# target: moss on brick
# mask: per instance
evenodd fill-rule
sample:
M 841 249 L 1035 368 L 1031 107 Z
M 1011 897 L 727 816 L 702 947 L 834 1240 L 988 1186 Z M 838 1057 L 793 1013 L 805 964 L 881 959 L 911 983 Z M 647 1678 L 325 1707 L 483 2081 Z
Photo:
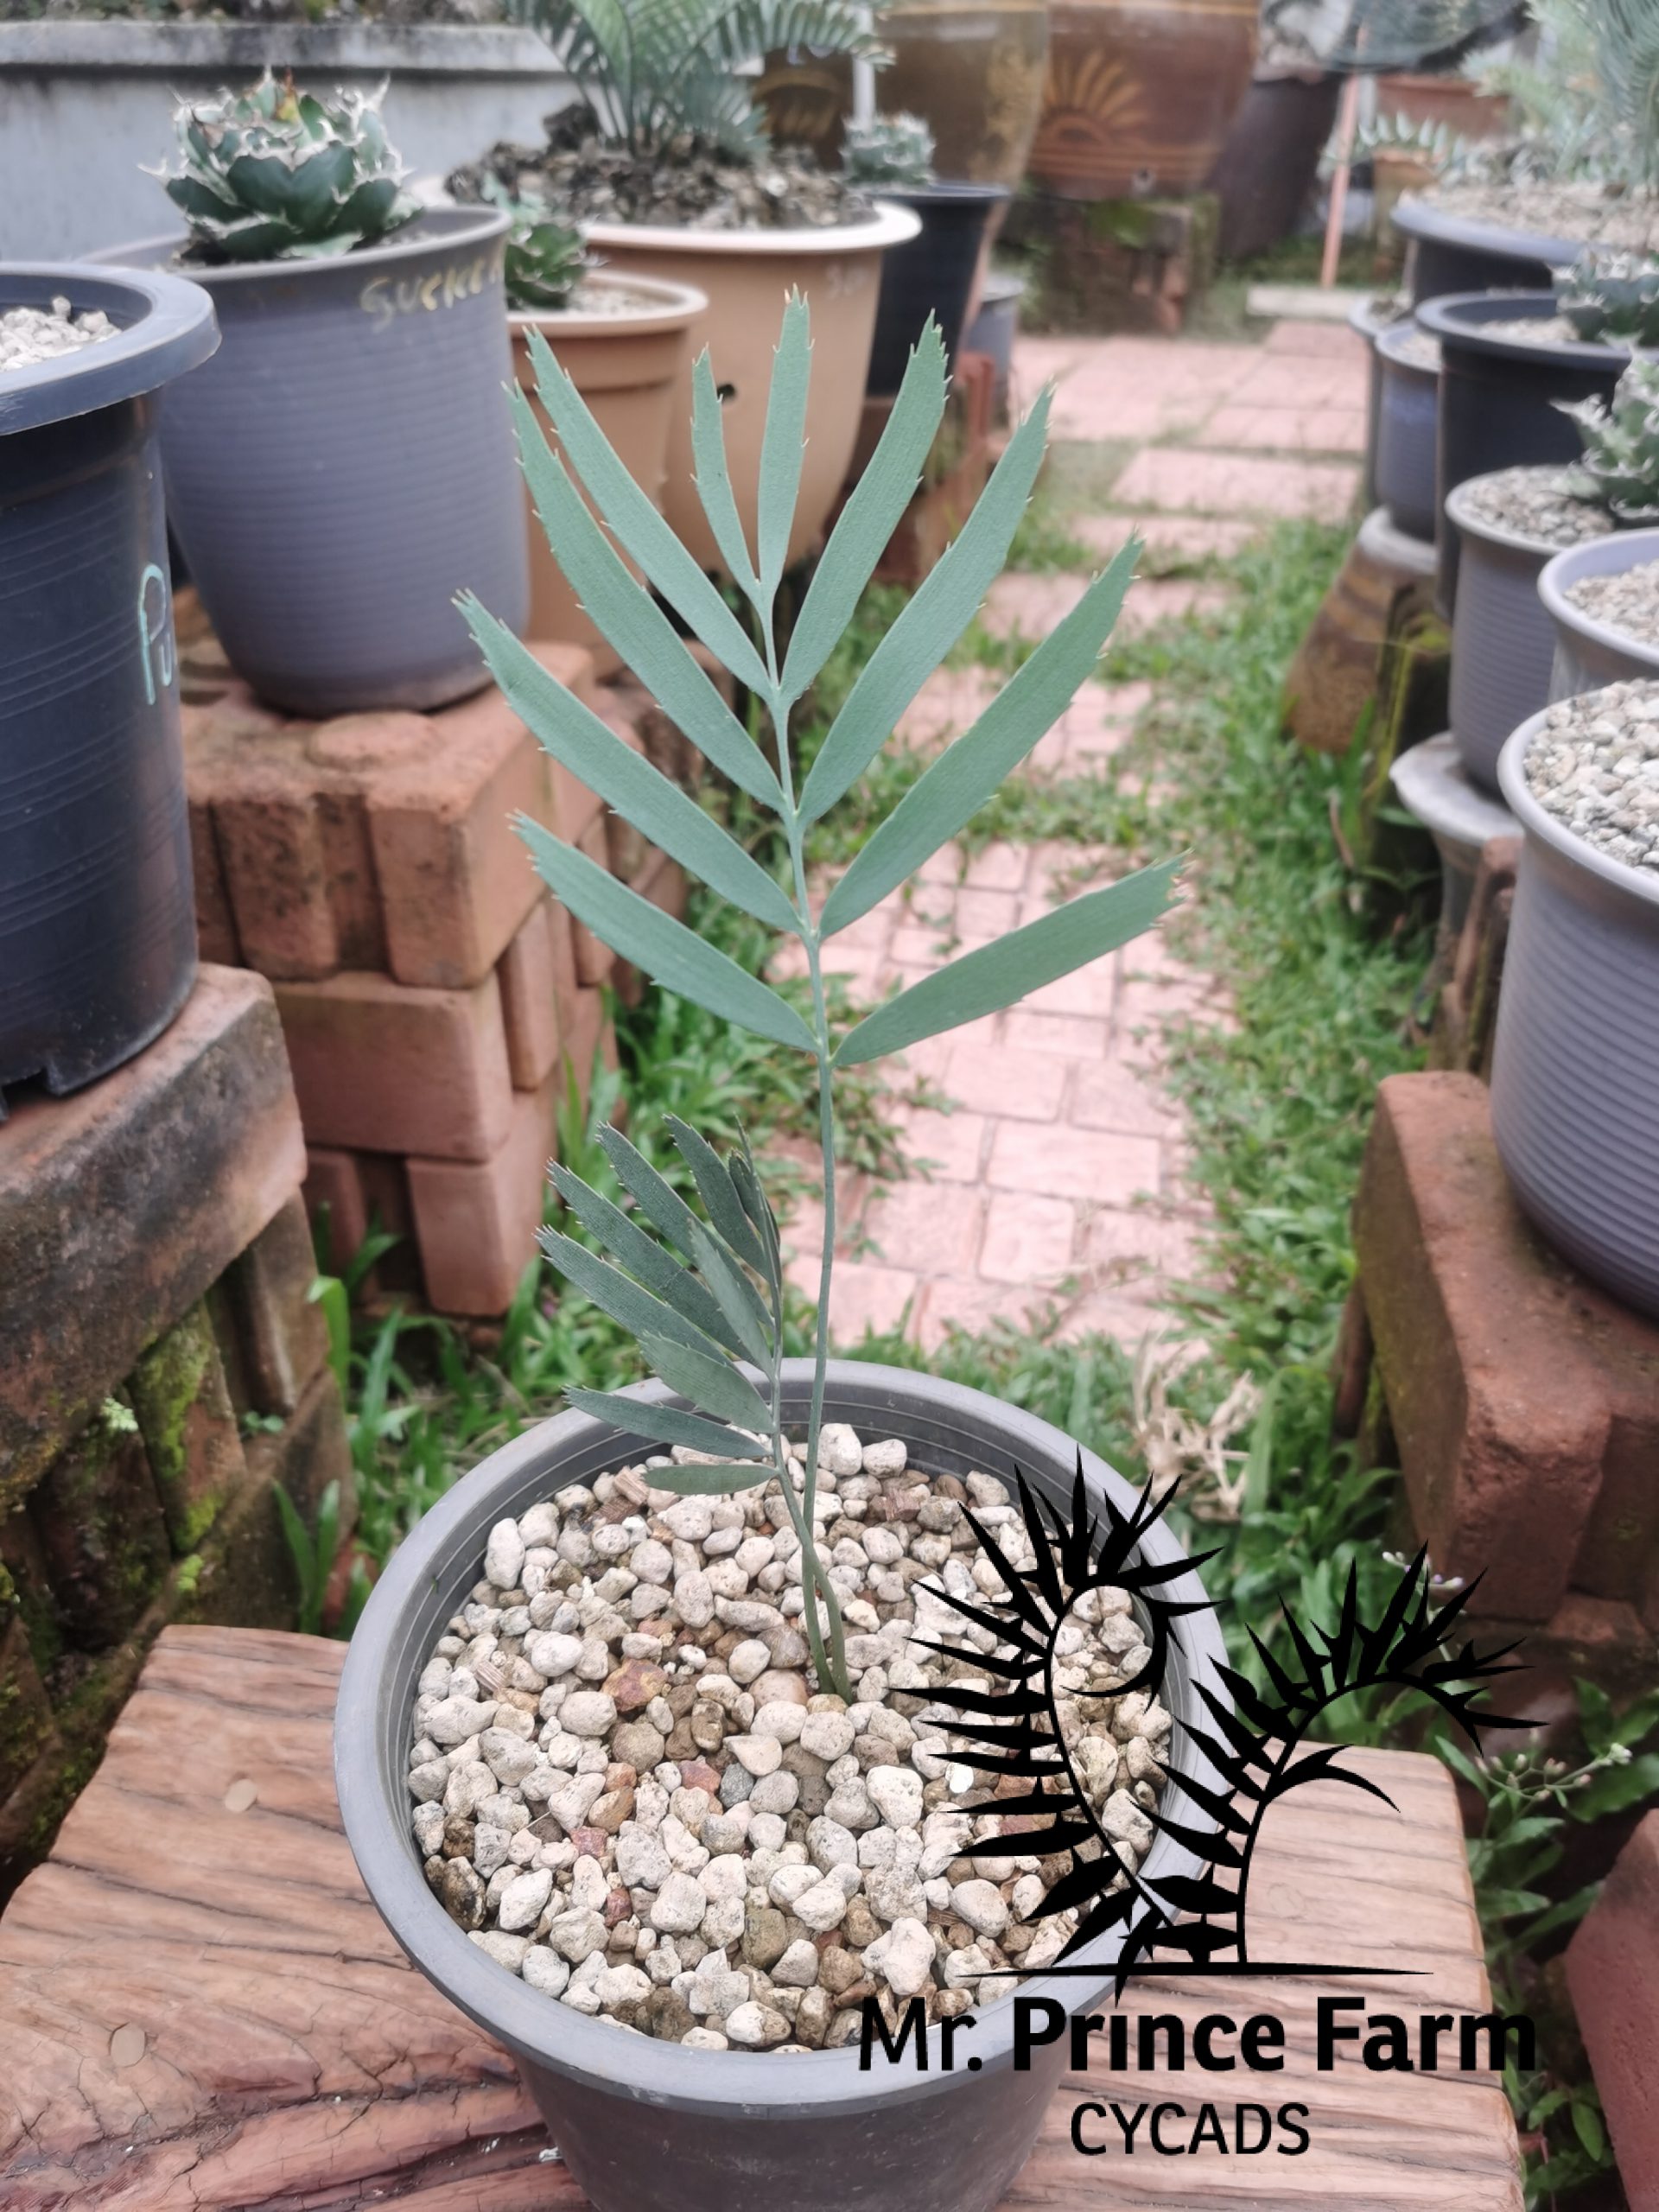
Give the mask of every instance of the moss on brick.
M 181 1557 L 196 1549 L 243 1475 L 243 1462 L 235 1416 L 207 1307 L 200 1303 L 147 1351 L 135 1370 L 130 1386 L 174 1553 Z

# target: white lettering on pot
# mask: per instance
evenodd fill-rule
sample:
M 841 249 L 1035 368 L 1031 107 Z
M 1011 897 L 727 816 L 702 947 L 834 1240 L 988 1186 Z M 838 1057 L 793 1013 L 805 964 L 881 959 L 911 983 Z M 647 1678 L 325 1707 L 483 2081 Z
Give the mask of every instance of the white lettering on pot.
M 388 329 L 399 316 L 452 308 L 460 301 L 477 296 L 503 280 L 504 250 L 498 245 L 469 259 L 453 263 L 423 275 L 403 276 L 386 275 L 370 279 L 359 292 L 358 303 L 377 329 Z
M 176 671 L 170 613 L 170 590 L 163 569 L 152 562 L 142 571 L 137 613 L 147 702 L 153 707 L 157 698 L 157 677 L 162 690 L 170 687 Z

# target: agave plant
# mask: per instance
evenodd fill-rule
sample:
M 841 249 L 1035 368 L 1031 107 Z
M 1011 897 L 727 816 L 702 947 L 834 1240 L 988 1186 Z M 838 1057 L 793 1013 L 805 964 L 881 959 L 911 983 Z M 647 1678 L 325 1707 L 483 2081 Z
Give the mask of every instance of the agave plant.
M 751 91 L 754 73 L 767 54 L 796 47 L 810 48 L 816 56 L 851 55 L 882 61 L 887 58 L 857 0 L 517 0 L 520 10 L 548 37 L 607 138 L 644 157 L 680 142 L 702 140 L 743 161 L 765 153 L 768 141 L 764 118 Z
M 532 202 L 517 202 L 511 208 L 514 221 L 505 247 L 505 276 L 509 308 L 520 311 L 561 311 L 566 308 L 573 290 L 591 265 L 580 232 Z
M 763 429 L 754 545 L 747 543 L 729 480 L 716 389 L 706 352 L 695 365 L 693 440 L 698 489 L 714 537 L 753 618 L 747 626 L 627 474 L 550 349 L 531 338 L 540 397 L 559 442 L 556 455 L 523 394 L 513 394 L 522 464 L 556 558 L 599 630 L 715 769 L 779 822 L 788 866 L 774 876 L 696 801 L 628 747 L 476 601 L 464 602 L 476 639 L 501 690 L 552 756 L 708 887 L 801 949 L 807 977 L 806 1012 L 534 821 L 518 823 L 542 878 L 575 918 L 665 987 L 815 1065 L 825 1212 L 814 1368 L 804 1458 L 795 1458 L 784 1434 L 779 1235 L 746 1150 L 723 1160 L 688 1127 L 670 1127 L 707 1211 L 700 1218 L 615 1130 L 603 1142 L 633 1211 L 560 1170 L 554 1179 L 574 1217 L 617 1262 L 556 1231 L 544 1245 L 568 1280 L 633 1332 L 650 1365 L 695 1411 L 580 1390 L 569 1401 L 631 1433 L 693 1449 L 707 1462 L 655 1471 L 664 1487 L 711 1491 L 778 1480 L 804 1554 L 806 1629 L 819 1680 L 849 1694 L 838 1605 L 813 1537 L 836 1230 L 835 1077 L 1007 1007 L 1145 931 L 1168 905 L 1174 863 L 1144 868 L 959 957 L 836 1033 L 824 988 L 824 945 L 912 878 L 1018 768 L 1096 667 L 1132 575 L 1139 542 L 1130 540 L 969 730 L 933 762 L 870 835 L 819 911 L 808 892 L 807 835 L 870 768 L 910 702 L 971 620 L 1007 555 L 1044 456 L 1048 395 L 1018 427 L 961 533 L 887 632 L 809 762 L 791 734 L 791 716 L 831 655 L 918 484 L 944 414 L 947 382 L 942 339 L 930 321 L 871 461 L 842 508 L 786 637 L 775 607 L 799 487 L 810 365 L 808 310 L 798 296 L 785 308 Z M 674 617 L 758 703 L 769 742 L 760 744 L 693 655 Z M 658 596 L 641 591 L 624 556 L 631 556 Z
M 849 182 L 862 186 L 890 185 L 923 187 L 934 179 L 934 137 L 928 124 L 918 116 L 903 111 L 891 115 L 878 115 L 863 122 L 849 121 L 844 129 L 842 169 Z
M 1659 257 L 1592 249 L 1582 255 L 1568 274 L 1555 280 L 1558 307 L 1580 338 L 1590 342 L 1649 347 L 1659 342 Z
M 223 90 L 210 102 L 181 105 L 174 118 L 180 149 L 180 168 L 156 172 L 186 219 L 196 257 L 218 262 L 336 256 L 383 238 L 419 213 L 418 202 L 401 188 L 406 171 L 386 137 L 379 108 L 386 86 L 370 95 L 346 89 L 324 98 L 297 91 L 290 72 L 277 79 L 269 67 L 256 86 L 242 94 Z
M 1558 403 L 1575 421 L 1584 448 L 1582 459 L 1567 480 L 1574 495 L 1598 502 L 1622 524 L 1648 524 L 1659 521 L 1659 359 L 1637 358 L 1621 375 L 1610 405 L 1597 397 L 1573 404 Z

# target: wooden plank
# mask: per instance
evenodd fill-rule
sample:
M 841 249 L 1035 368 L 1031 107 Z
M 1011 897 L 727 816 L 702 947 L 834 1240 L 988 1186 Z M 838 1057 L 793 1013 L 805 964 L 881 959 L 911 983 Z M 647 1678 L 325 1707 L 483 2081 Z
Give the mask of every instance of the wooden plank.
M 342 1649 L 315 1638 L 218 1629 L 171 1628 L 159 1640 L 96 1777 L 67 1820 L 51 1860 L 28 1878 L 0 1923 L 0 2197 L 8 2212 L 348 2212 L 388 2202 L 411 2212 L 577 2212 L 585 2202 L 556 2160 L 508 2058 L 407 1965 L 364 1894 L 337 1823 L 328 1740 Z M 1459 2212 L 1520 2212 L 1515 2129 L 1501 2093 L 1485 2075 L 1373 2075 L 1347 2057 L 1330 2074 L 1313 2070 L 1313 2007 L 1329 1981 L 1217 1980 L 1139 1987 L 1131 2009 L 1181 2013 L 1274 2012 L 1287 2023 L 1287 2068 L 1280 2075 L 1069 2076 L 1007 2209 L 1095 2206 L 1109 2182 L 1113 2206 L 1241 2212 L 1343 2204 L 1345 2212 L 1402 2212 L 1456 2201 Z M 1335 1784 L 1313 1784 L 1276 1811 L 1255 1870 L 1252 1943 L 1258 1956 L 1330 1957 L 1421 1969 L 1391 1998 L 1384 1983 L 1352 1981 L 1376 2009 L 1480 2009 L 1487 1994 L 1452 1790 L 1443 1768 L 1414 1754 L 1364 1753 L 1355 1761 L 1397 1800 L 1399 1813 Z M 1306 2103 L 1314 2147 L 1305 2156 L 1078 2157 L 1068 2133 L 1078 2101 L 1202 2103 L 1208 2082 L 1217 2102 Z

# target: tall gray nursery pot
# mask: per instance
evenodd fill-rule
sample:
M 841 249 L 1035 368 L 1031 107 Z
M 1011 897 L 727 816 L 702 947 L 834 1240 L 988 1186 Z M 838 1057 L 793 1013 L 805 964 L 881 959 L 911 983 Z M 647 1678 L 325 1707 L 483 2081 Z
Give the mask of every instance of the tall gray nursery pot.
M 1490 791 L 1497 790 L 1499 753 L 1518 725 L 1548 702 L 1554 643 L 1548 619 L 1539 596 L 1539 579 L 1555 550 L 1553 546 L 1484 519 L 1473 511 L 1471 497 L 1481 478 L 1458 486 L 1446 499 L 1446 521 L 1461 541 L 1449 685 L 1449 721 L 1459 756 L 1471 778 Z
M 1411 323 L 1397 323 L 1381 331 L 1375 340 L 1374 371 L 1378 381 L 1374 472 L 1376 493 L 1397 528 L 1417 539 L 1433 542 L 1436 525 L 1435 485 L 1439 368 L 1413 357 L 1423 339 Z
M 1501 790 L 1525 836 L 1500 995 L 1492 1081 L 1492 1122 L 1497 1149 L 1522 1205 L 1554 1246 L 1590 1277 L 1643 1313 L 1659 1318 L 1659 880 L 1590 848 L 1542 808 L 1527 786 L 1523 760 L 1545 718 L 1539 714 L 1515 731 L 1500 760 Z
M 213 362 L 168 395 L 162 416 L 169 518 L 211 622 L 233 667 L 268 702 L 308 718 L 378 708 L 431 709 L 482 688 L 486 672 L 453 598 L 467 587 L 515 629 L 527 620 L 529 588 L 523 501 L 506 395 L 512 368 L 502 273 L 507 215 L 489 208 L 430 209 L 379 245 L 338 257 L 212 267 L 177 263 L 178 237 L 110 250 L 100 260 L 175 267 L 212 294 L 224 342 Z
M 1659 529 L 1623 531 L 1558 554 L 1542 570 L 1537 587 L 1541 603 L 1553 627 L 1554 659 L 1548 698 L 1554 702 L 1629 679 L 1659 677 L 1659 647 L 1644 643 L 1592 617 L 1567 597 L 1569 586 L 1589 576 L 1619 573 L 1659 559 Z
M 490 1526 L 561 1488 L 645 1456 L 658 1447 L 569 1412 L 491 1455 L 430 1510 L 392 1556 L 352 1638 L 340 1692 L 335 1732 L 336 1785 L 346 1832 L 369 1893 L 410 1959 L 461 2008 L 512 2051 L 571 2174 L 601 2212 L 992 2212 L 1027 2157 L 1065 2063 L 1063 2042 L 1046 2048 L 1027 2073 L 1011 2068 L 1012 2006 L 984 2007 L 964 2046 L 982 2059 L 982 2070 L 921 2073 L 875 2055 L 870 2071 L 860 2072 L 858 2048 L 786 2056 L 698 2050 L 620 2032 L 540 1994 L 494 1963 L 451 1921 L 428 1889 L 409 1825 L 406 1751 L 416 1679 L 444 1623 L 476 1579 Z M 903 1437 L 913 1465 L 931 1475 L 1021 1472 L 1042 1494 L 1069 1510 L 1078 1447 L 1054 1427 L 983 1394 L 918 1374 L 858 1362 L 830 1363 L 825 1414 L 871 1435 Z M 1215 1688 L 1225 1650 L 1212 1614 L 1204 1611 L 1176 1622 L 1164 1700 L 1178 1720 L 1198 1718 L 1195 1678 Z M 1087 1949 L 1099 1979 L 1035 1976 L 1020 1989 L 1088 2011 L 1107 1988 L 1122 1937 L 1113 1934 Z M 1106 1463 L 1084 1452 L 1081 1465 L 1096 1508 L 1107 1492 L 1127 1511 L 1134 1493 Z M 1160 1834 L 1144 1868 L 1148 1878 L 1198 1871 L 1193 1853 Z M 804 1424 L 811 1363 L 785 1363 L 785 1419 Z M 1214 1825 L 1176 1788 L 1164 1808 L 1190 1827 Z M 1149 1531 L 1145 1549 L 1161 1560 L 1183 1555 L 1162 1525 Z M 1166 1586 L 1167 1595 L 1202 1599 L 1202 1586 L 1192 1572 Z M 1180 1754 L 1198 1781 L 1217 1783 L 1188 1745 Z M 671 1396 L 654 1381 L 633 1394 L 654 1400 Z

